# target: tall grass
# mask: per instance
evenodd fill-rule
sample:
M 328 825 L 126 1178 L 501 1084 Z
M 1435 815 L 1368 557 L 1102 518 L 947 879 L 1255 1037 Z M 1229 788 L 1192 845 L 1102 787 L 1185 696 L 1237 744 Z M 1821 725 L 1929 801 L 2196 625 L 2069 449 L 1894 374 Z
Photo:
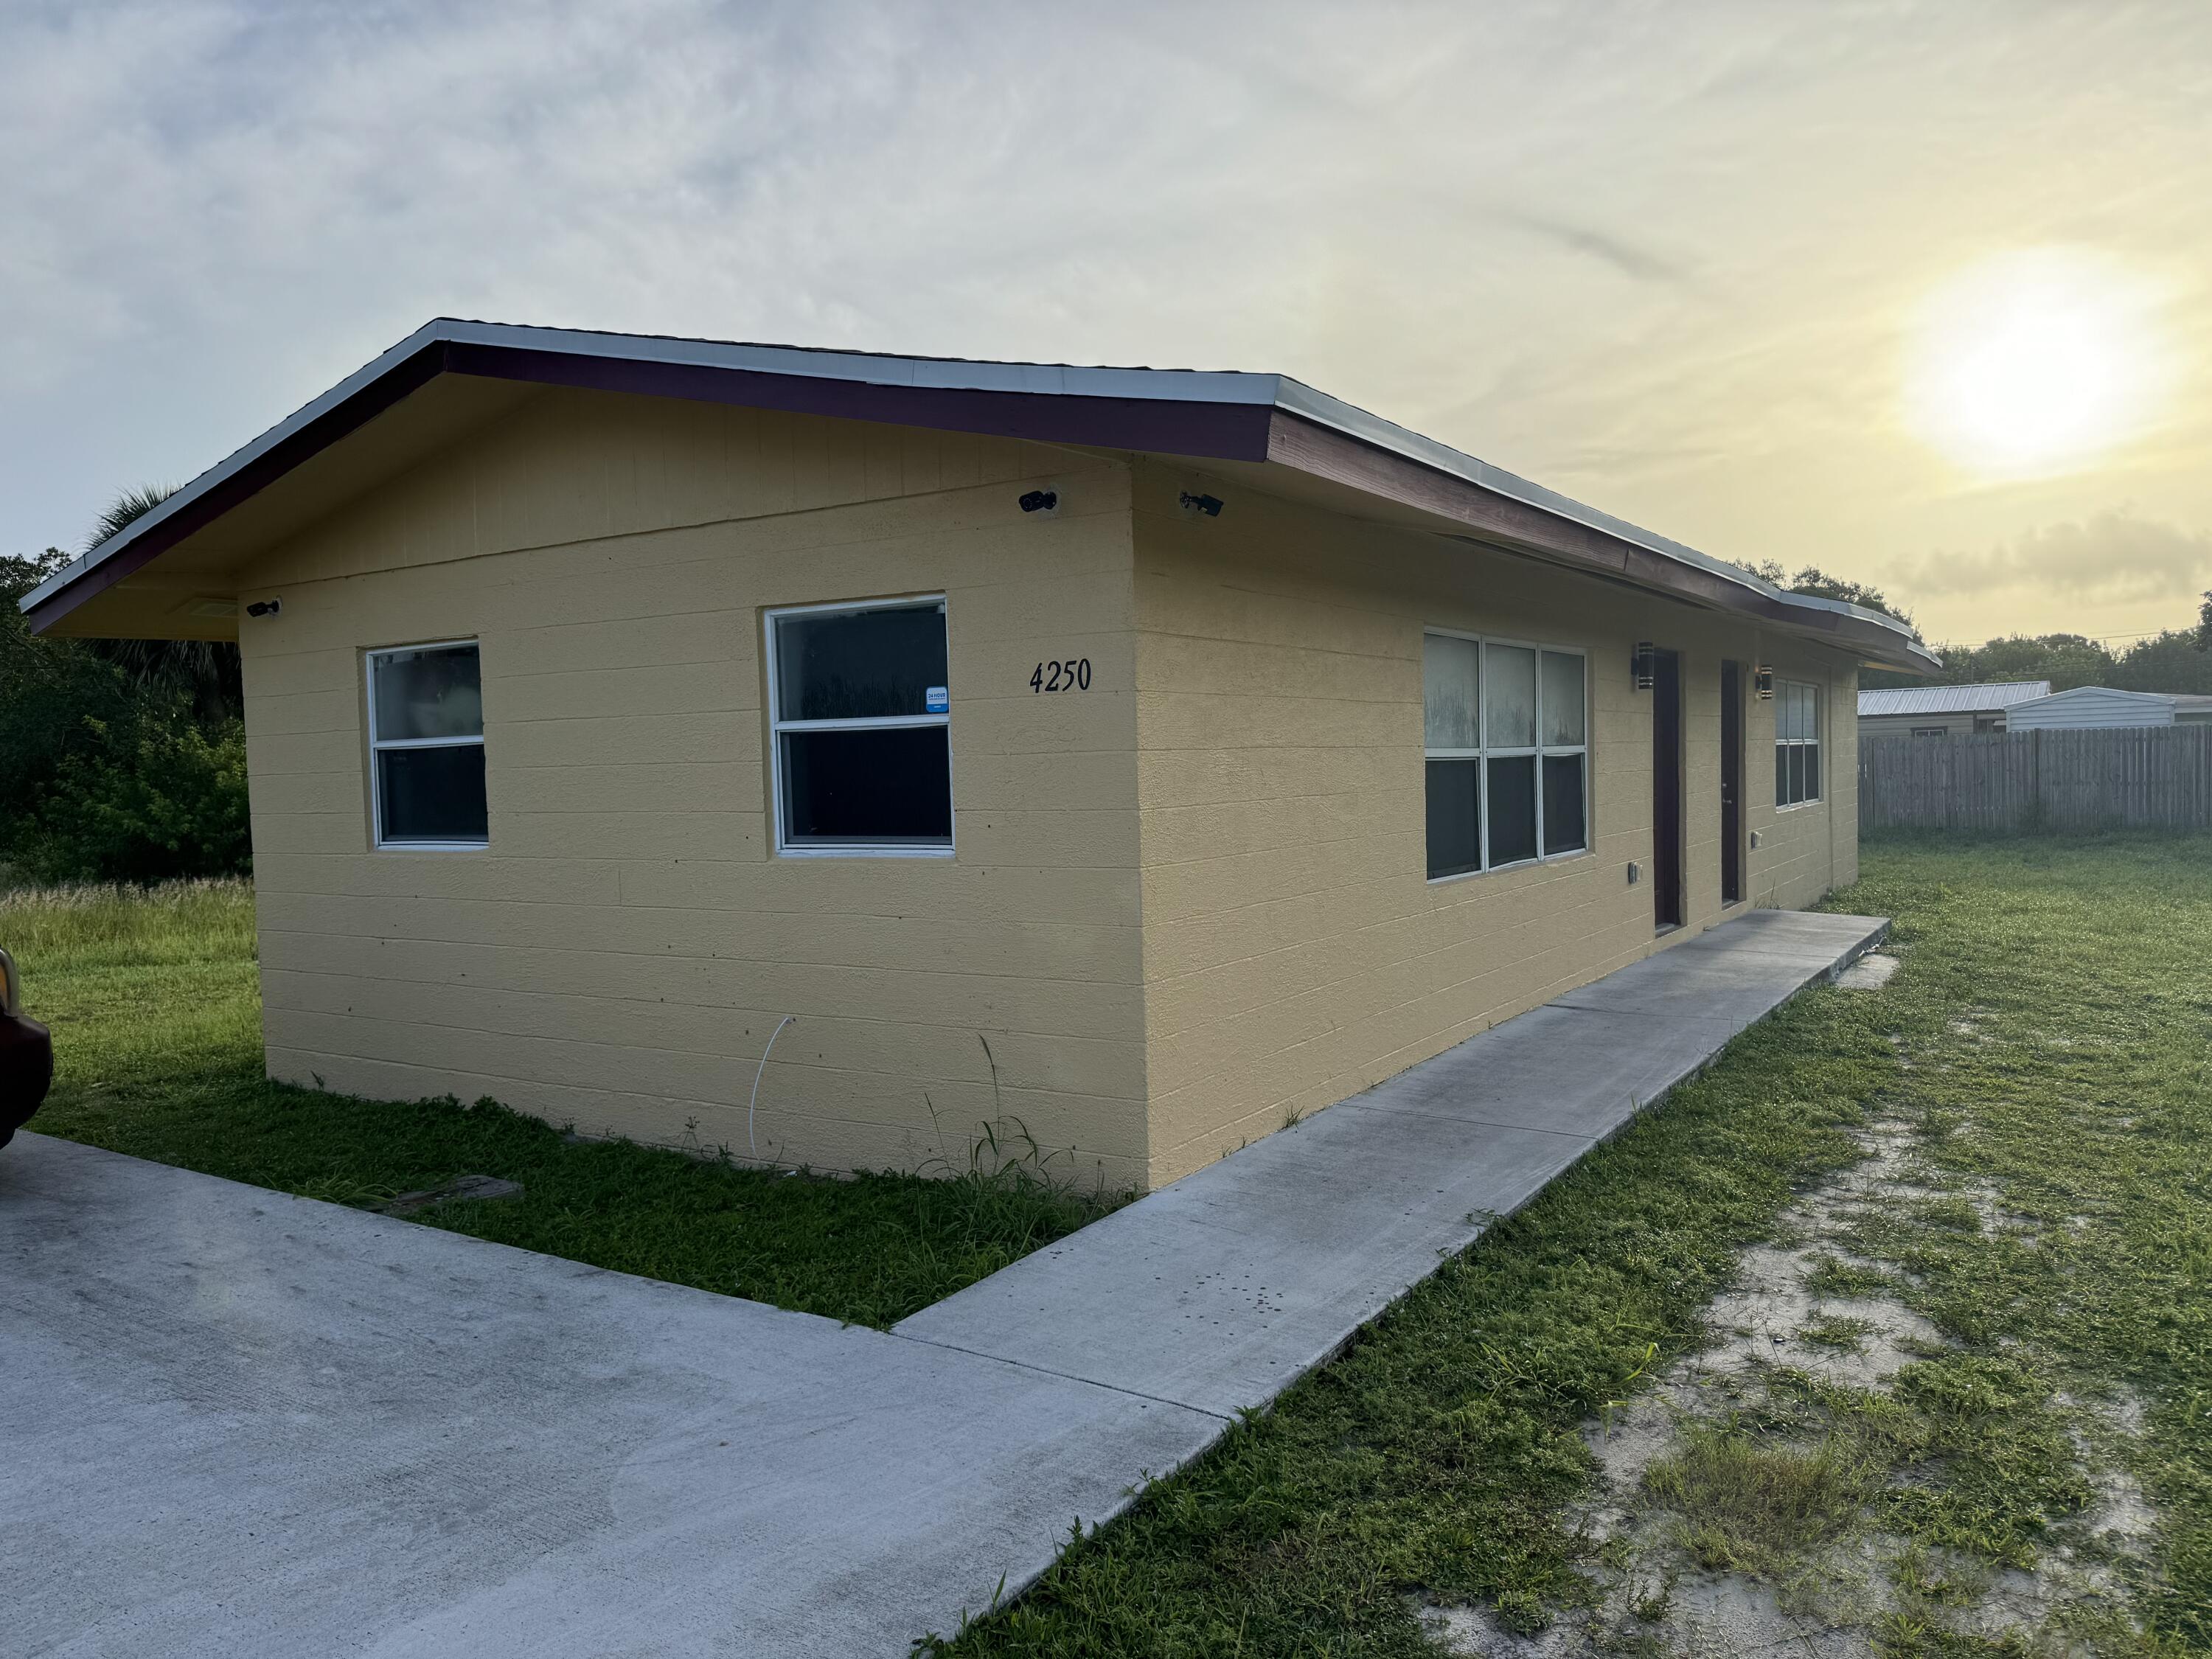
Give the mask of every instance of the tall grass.
M 74 884 L 21 887 L 0 891 L 0 944 L 22 963 L 35 963 L 46 972 L 65 973 L 93 969 L 252 960 L 255 954 L 254 909 L 251 883 L 240 877 L 180 880 L 148 888 L 121 884 Z

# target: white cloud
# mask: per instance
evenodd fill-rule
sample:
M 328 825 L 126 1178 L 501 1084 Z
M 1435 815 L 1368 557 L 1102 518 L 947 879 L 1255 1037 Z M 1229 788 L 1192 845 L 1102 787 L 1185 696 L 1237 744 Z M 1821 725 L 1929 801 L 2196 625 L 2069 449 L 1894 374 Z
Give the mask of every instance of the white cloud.
M 1888 427 L 1895 322 L 1948 264 L 2008 241 L 2081 238 L 2199 262 L 2212 251 L 2212 170 L 2188 65 L 2212 49 L 2212 13 L 2190 4 L 2104 14 L 1993 0 L 1888 4 L 1297 5 L 718 4 L 708 0 L 287 3 L 236 0 L 16 0 L 0 24 L 0 549 L 74 541 L 114 489 L 190 476 L 434 314 L 948 354 L 1279 368 L 1719 553 L 1844 569 L 1874 548 L 1979 542 L 2023 520 L 2015 500 L 1957 504 Z M 2158 462 L 2126 491 L 2159 517 L 2212 524 L 2211 469 Z M 2087 519 L 2099 501 L 2039 501 L 2039 517 Z
M 1897 583 L 1907 594 L 1936 596 L 2022 589 L 2102 600 L 2155 600 L 2191 598 L 2212 585 L 2212 534 L 2191 534 L 2172 525 L 2141 520 L 2123 513 L 2105 513 L 2083 522 L 2066 522 L 2031 530 L 2014 541 L 1978 552 L 1939 553 L 1896 565 Z

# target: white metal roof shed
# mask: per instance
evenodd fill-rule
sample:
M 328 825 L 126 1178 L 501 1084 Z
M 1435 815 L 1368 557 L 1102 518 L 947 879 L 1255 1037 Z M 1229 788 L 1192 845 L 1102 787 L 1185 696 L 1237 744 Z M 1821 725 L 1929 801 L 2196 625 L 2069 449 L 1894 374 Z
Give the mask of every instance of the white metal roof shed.
M 1858 693 L 1858 714 L 1863 719 L 1891 716 L 1909 716 L 1994 712 L 2051 694 L 2049 680 L 1864 690 Z
M 2160 726 L 2174 725 L 2179 713 L 2185 719 L 2206 700 L 2166 694 L 2122 690 L 2114 688 L 2082 686 L 2018 704 L 2008 710 L 2008 726 L 2010 731 Z M 2184 714 L 2183 704 L 2191 705 Z

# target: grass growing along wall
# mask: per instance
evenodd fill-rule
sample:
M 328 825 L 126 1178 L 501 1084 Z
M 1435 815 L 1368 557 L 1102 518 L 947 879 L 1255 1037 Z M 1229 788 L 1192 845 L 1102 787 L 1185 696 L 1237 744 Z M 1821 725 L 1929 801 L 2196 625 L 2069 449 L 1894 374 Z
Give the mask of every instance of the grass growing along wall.
M 264 1079 L 251 887 L 240 881 L 194 881 L 154 887 L 24 890 L 0 895 L 0 940 L 21 966 L 31 1011 L 54 1028 L 58 1075 L 51 1097 L 30 1128 L 302 1196 L 364 1206 L 472 1173 L 521 1182 L 520 1200 L 447 1204 L 416 1217 L 428 1224 L 605 1267 L 870 1325 L 886 1326 L 1088 1222 L 1119 1200 L 1076 1189 L 1034 1158 L 1012 1157 L 1003 1132 L 994 1154 L 956 1171 L 868 1174 L 845 1180 L 795 1177 L 703 1156 L 617 1141 L 572 1141 L 556 1127 L 489 1103 L 374 1102 L 272 1083 Z

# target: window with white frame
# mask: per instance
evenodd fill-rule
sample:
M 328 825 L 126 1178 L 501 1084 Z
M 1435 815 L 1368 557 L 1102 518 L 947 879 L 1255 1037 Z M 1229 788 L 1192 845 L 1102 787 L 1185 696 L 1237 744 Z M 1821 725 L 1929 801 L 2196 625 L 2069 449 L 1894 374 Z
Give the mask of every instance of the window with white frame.
M 488 845 L 488 813 L 479 651 L 477 642 L 464 640 L 367 653 L 371 781 L 375 838 L 380 848 L 468 848 Z
M 1587 686 L 1583 653 L 1430 631 L 1424 637 L 1424 668 L 1427 874 L 1433 880 L 1587 849 Z
M 1814 684 L 1783 680 L 1776 683 L 1774 700 L 1776 726 L 1775 799 L 1778 809 L 1814 802 L 1821 799 L 1821 772 L 1820 689 Z
M 946 609 L 939 597 L 803 607 L 770 611 L 766 619 L 774 789 L 778 851 L 790 854 L 945 855 L 952 850 Z

